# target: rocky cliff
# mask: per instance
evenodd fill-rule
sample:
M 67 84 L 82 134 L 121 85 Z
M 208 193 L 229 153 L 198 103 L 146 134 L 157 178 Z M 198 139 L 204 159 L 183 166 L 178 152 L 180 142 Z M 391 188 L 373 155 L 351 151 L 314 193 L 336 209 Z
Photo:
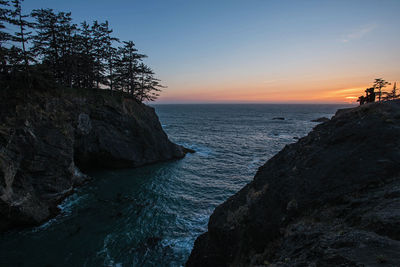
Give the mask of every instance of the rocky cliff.
M 65 89 L 64 91 L 26 92 L 5 90 L 1 90 L 0 115 L 0 230 L 21 226 L 38 224 L 57 214 L 57 203 L 71 193 L 74 187 L 89 179 L 80 170 L 90 168 L 105 168 L 135 167 L 150 163 L 183 157 L 184 149 L 180 146 L 173 144 L 162 129 L 154 109 L 131 99 L 127 99 L 120 96 L 111 96 L 104 90 L 92 91 Z
M 400 266 L 400 101 L 391 101 L 383 103 L 368 104 L 357 108 L 339 111 L 331 120 L 315 127 L 311 133 L 296 143 L 288 145 L 259 169 L 253 181 L 221 205 L 216 208 L 210 219 L 207 232 L 199 236 L 186 266 Z

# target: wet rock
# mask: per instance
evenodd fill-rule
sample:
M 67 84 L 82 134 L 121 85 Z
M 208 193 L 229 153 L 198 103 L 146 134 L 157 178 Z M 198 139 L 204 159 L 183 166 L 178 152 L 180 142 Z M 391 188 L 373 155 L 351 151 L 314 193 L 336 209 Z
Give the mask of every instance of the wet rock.
M 182 148 L 184 153 L 186 154 L 187 153 L 191 153 L 192 154 L 196 152 L 195 150 L 189 148 L 183 147 Z
M 400 100 L 366 105 L 351 109 L 341 110 L 328 122 L 316 126 L 310 134 L 293 144 L 288 145 L 259 169 L 252 182 L 215 209 L 208 224 L 208 231 L 197 238 L 186 266 L 382 266 L 400 266 L 400 139 Z

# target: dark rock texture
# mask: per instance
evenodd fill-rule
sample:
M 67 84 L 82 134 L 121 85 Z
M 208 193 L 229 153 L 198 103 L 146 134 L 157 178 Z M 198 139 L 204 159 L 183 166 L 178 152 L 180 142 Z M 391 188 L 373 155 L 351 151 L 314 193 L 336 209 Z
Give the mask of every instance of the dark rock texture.
M 320 118 L 312 120 L 310 121 L 315 122 L 320 122 L 320 123 L 329 121 L 329 118 L 324 117 L 320 117 Z
M 310 134 L 297 142 L 287 146 L 258 170 L 254 180 L 216 209 L 210 218 L 207 232 L 199 236 L 186 266 L 400 266 L 400 101 L 391 101 L 382 103 L 368 104 L 357 108 L 338 111 L 330 121 L 316 126 Z
M 159 122 L 154 109 L 131 99 L 126 99 L 120 96 L 110 96 L 108 92 L 76 91 L 70 90 L 62 92 L 28 92 L 12 92 L 5 90 L 1 91 L 0 116 L 0 230 L 22 226 L 38 224 L 57 214 L 57 203 L 71 193 L 74 187 L 87 181 L 88 177 L 80 172 L 80 169 L 113 167 L 135 167 L 150 163 L 183 157 L 185 153 L 182 147 L 169 141 Z

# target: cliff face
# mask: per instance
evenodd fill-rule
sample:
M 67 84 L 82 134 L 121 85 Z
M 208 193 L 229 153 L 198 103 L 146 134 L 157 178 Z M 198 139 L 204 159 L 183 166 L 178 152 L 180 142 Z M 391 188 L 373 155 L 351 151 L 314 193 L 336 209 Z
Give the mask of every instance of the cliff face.
M 295 143 L 287 146 L 258 170 L 254 180 L 216 209 L 210 218 L 207 232 L 199 236 L 186 266 L 381 266 L 400 266 L 400 101 L 392 101 L 383 103 L 369 104 L 357 108 L 339 111 L 330 121 L 319 125 L 307 136 Z
M 81 173 L 79 169 L 94 168 L 104 168 L 135 167 L 150 163 L 184 157 L 183 148 L 169 141 L 159 122 L 154 109 L 131 99 L 125 99 L 116 96 L 112 97 L 106 92 L 52 92 L 42 93 L 32 92 L 27 93 L 2 91 L 0 109 L 1 113 L 0 122 L 0 230 L 15 227 L 41 223 L 57 213 L 56 205 L 66 196 L 71 193 L 74 187 L 88 180 L 87 176 Z

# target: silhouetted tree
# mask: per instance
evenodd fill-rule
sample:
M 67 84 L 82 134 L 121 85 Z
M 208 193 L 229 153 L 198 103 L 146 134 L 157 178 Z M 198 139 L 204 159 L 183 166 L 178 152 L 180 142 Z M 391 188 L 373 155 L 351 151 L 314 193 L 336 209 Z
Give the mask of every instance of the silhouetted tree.
M 3 30 L 7 27 L 6 26 L 5 24 L 9 22 L 9 17 L 10 11 L 8 8 L 9 5 L 7 1 L 0 0 L 0 74 L 4 75 L 8 73 L 7 59 L 8 53 L 8 49 L 5 45 L 7 42 L 11 40 L 11 35 L 5 31 Z M 3 80 L 2 76 L 0 76 L 2 78 Z
M 3 47 L 5 42 L 11 39 L 11 35 L 3 30 L 6 28 L 5 23 L 9 23 L 9 19 L 8 15 L 9 15 L 11 11 L 8 8 L 9 4 L 8 1 L 6 1 L 0 0 L 0 47 Z
M 96 88 L 99 88 L 100 84 L 104 84 L 107 83 L 105 72 L 107 67 L 106 63 L 110 58 L 107 52 L 113 52 L 109 50 L 111 45 L 112 47 L 112 42 L 118 39 L 111 37 L 112 30 L 109 27 L 108 21 L 101 23 L 97 22 L 99 21 L 94 21 L 91 29 L 93 38 L 94 62 L 94 69 L 96 84 Z
M 359 101 L 360 105 L 363 105 L 366 101 L 366 97 L 364 96 L 360 96 L 357 101 L 358 103 Z
M 378 79 L 375 79 L 373 87 L 376 89 L 380 90 L 379 91 L 378 96 L 379 94 L 379 101 L 381 101 L 382 89 L 383 88 L 390 84 L 390 83 L 386 81 L 381 78 L 376 78 Z
M 36 32 L 32 37 L 33 41 L 33 45 L 32 50 L 33 52 L 43 64 L 48 66 L 56 80 L 59 80 L 60 48 L 59 40 L 58 35 L 57 16 L 52 9 L 34 9 L 31 14 L 36 20 L 35 26 Z
M 368 88 L 365 90 L 366 96 L 360 96 L 357 101 L 358 102 L 362 105 L 365 103 L 370 103 L 375 102 L 376 93 L 375 92 L 375 87 L 370 87 L 372 88 Z
M 154 73 L 152 69 L 147 66 L 143 63 L 140 63 L 137 68 L 139 85 L 135 95 L 137 99 L 141 102 L 145 100 L 149 101 L 153 101 L 159 96 L 158 92 L 160 92 L 162 87 L 163 88 L 165 87 L 158 83 L 160 82 L 158 79 L 154 78 Z
M 118 48 L 118 55 L 119 57 L 117 62 L 116 71 L 116 78 L 118 83 L 121 90 L 126 92 L 134 96 L 138 87 L 137 74 L 137 70 L 138 62 L 147 56 L 140 54 L 138 54 L 133 41 L 123 41 L 124 46 Z
M 111 45 L 109 45 L 106 51 L 108 59 L 107 60 L 107 65 L 108 75 L 106 76 L 107 80 L 107 82 L 112 93 L 113 90 L 115 90 L 115 75 L 116 67 L 118 60 L 118 50 L 114 47 Z
M 5 22 L 6 24 L 9 20 L 8 16 L 10 12 L 10 11 L 7 7 L 9 6 L 8 1 L 0 0 L 0 45 L 5 42 L 5 41 L 10 40 L 11 35 L 6 32 L 5 32 L 2 30 L 6 28 L 5 26 Z
M 103 44 L 104 48 L 103 53 L 103 57 L 106 63 L 106 69 L 105 83 L 110 86 L 109 87 L 112 93 L 114 84 L 114 76 L 115 76 L 114 72 L 116 64 L 117 58 L 117 53 L 118 51 L 113 45 L 114 42 L 119 42 L 119 39 L 112 36 L 111 35 L 113 31 L 113 30 L 109 28 L 109 25 L 107 20 L 106 22 L 101 24 L 101 29 L 103 33 Z
M 79 33 L 77 37 L 77 43 L 76 45 L 78 50 L 80 51 L 79 56 L 79 60 L 77 66 L 77 82 L 78 87 L 92 88 L 94 84 L 94 60 L 93 41 L 91 27 L 85 20 L 79 29 Z
M 59 62 L 58 69 L 60 76 L 61 84 L 68 87 L 72 87 L 73 79 L 73 72 L 74 64 L 73 60 L 75 55 L 75 49 L 74 38 L 77 27 L 76 25 L 71 23 L 72 19 L 71 17 L 71 13 L 59 12 L 57 15 L 57 22 L 56 26 L 57 36 L 57 40 L 59 48 Z
M 22 51 L 24 62 L 24 68 L 26 73 L 28 73 L 28 68 L 29 62 L 33 60 L 31 54 L 27 49 L 27 43 L 31 38 L 32 32 L 26 30 L 33 27 L 33 23 L 26 20 L 29 16 L 22 13 L 22 8 L 21 4 L 23 0 L 12 0 L 12 2 L 14 9 L 10 14 L 10 18 L 9 22 L 14 25 L 17 26 L 18 30 L 13 37 L 13 41 L 20 43 Z
M 29 15 L 23 14 L 22 9 L 23 0 L 11 0 L 13 10 L 9 10 L 9 1 L 0 0 L 0 68 L 1 82 L 3 85 L 4 77 L 15 79 L 19 77 L 30 77 L 30 71 L 39 77 L 45 77 L 61 87 L 94 88 L 104 88 L 108 86 L 111 92 L 119 90 L 141 101 L 151 101 L 156 99 L 163 86 L 154 76 L 154 72 L 141 61 L 147 56 L 139 53 L 133 41 L 123 42 L 122 48 L 114 45 L 120 40 L 113 36 L 108 21 L 102 22 L 94 21 L 92 26 L 85 22 L 81 23 L 79 27 L 72 23 L 71 12 L 60 12 L 56 13 L 51 9 L 34 9 L 30 15 L 34 22 L 29 22 Z M 12 24 L 13 29 L 17 29 L 14 36 L 5 31 L 7 24 Z M 34 76 L 33 79 L 23 79 L 31 83 L 41 83 Z
M 375 87 L 370 87 L 372 88 L 368 88 L 365 90 L 366 94 L 366 103 L 370 103 L 375 102 L 376 95 L 375 91 Z
M 391 91 L 389 92 L 383 92 L 384 95 L 383 100 L 393 100 L 399 98 L 400 95 L 398 94 L 397 93 L 396 82 L 395 82 Z

